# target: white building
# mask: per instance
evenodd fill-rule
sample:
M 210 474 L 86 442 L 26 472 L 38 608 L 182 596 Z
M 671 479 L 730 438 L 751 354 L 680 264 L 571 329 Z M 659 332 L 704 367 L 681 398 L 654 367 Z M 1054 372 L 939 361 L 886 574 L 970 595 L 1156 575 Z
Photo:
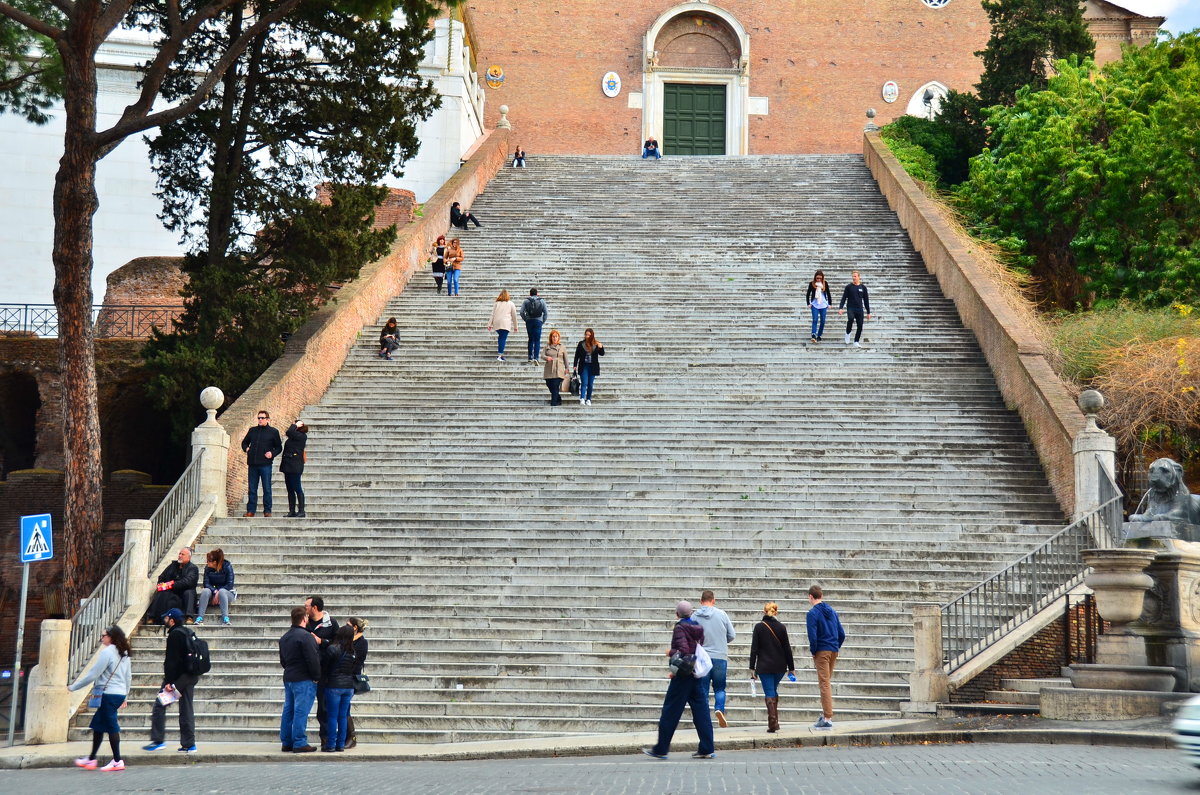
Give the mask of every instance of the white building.
M 0 155 L 0 303 L 52 303 L 54 272 L 51 259 L 53 228 L 52 199 L 55 175 L 62 152 L 63 119 L 60 105 L 49 111 L 53 118 L 44 126 L 33 125 L 13 113 L 0 115 L 0 139 L 6 142 Z M 405 165 L 405 177 L 388 181 L 388 186 L 411 189 L 421 203 L 434 193 L 459 166 L 461 157 L 483 133 L 484 92 L 472 67 L 469 50 L 463 45 L 463 23 L 443 18 L 435 23 L 435 37 L 426 47 L 419 71 L 443 97 L 441 108 L 417 126 L 421 148 L 416 158 Z M 96 304 L 103 301 L 107 275 L 135 257 L 181 254 L 178 237 L 165 229 L 157 216 L 162 205 L 154 196 L 155 182 L 142 136 L 130 137 L 98 164 L 97 185 L 100 207 L 95 217 L 93 291 Z M 99 54 L 98 126 L 110 127 L 136 96 L 137 65 L 148 60 L 151 50 L 138 33 L 118 33 L 103 45 Z

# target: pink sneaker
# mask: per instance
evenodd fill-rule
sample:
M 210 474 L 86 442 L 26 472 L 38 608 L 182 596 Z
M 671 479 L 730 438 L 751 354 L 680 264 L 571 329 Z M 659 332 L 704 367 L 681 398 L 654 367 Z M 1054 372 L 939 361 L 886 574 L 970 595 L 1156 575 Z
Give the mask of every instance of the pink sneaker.
M 100 769 L 100 772 L 108 772 L 125 771 L 125 766 L 123 760 L 112 760 Z
M 83 769 L 94 770 L 97 768 L 97 761 L 98 760 L 86 757 L 76 758 L 74 762 L 75 766 Z

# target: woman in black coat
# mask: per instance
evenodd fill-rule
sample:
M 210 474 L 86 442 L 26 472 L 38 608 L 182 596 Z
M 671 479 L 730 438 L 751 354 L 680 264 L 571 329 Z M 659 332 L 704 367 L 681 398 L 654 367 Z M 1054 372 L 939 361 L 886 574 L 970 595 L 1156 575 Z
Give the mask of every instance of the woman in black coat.
M 280 470 L 284 476 L 289 506 L 287 517 L 306 517 L 305 498 L 301 480 L 306 458 L 305 451 L 307 440 L 307 426 L 302 420 L 298 420 L 285 431 L 287 440 L 284 445 Z
M 583 339 L 578 343 L 574 358 L 573 367 L 580 375 L 580 392 L 579 396 L 581 404 L 591 405 L 591 401 L 595 378 L 599 375 L 600 369 L 598 358 L 605 354 L 603 343 L 599 343 L 592 328 L 586 328 Z
M 794 675 L 795 665 L 786 627 L 777 620 L 778 606 L 774 601 L 764 604 L 764 617 L 754 628 L 749 658 L 751 677 L 761 680 L 768 717 L 768 732 L 773 733 L 779 729 L 778 710 L 778 686 L 786 672 Z
M 355 629 L 353 640 L 353 647 L 355 658 L 353 673 L 356 676 L 362 675 L 365 663 L 369 650 L 369 644 L 365 635 L 365 631 L 369 623 L 365 618 L 351 617 L 347 619 L 347 623 Z M 348 717 L 346 748 L 349 749 L 355 747 L 357 743 L 353 714 Z

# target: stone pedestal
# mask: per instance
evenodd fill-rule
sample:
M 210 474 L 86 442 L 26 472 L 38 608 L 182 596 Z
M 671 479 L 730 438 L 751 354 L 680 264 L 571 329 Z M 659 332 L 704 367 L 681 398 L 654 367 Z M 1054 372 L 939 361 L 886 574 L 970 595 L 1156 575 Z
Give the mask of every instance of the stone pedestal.
M 947 701 L 949 697 L 948 678 L 944 672 L 942 658 L 943 654 L 941 616 L 939 605 L 916 605 L 913 609 L 915 656 L 914 669 L 910 676 L 910 701 L 901 708 L 905 714 L 922 713 L 936 713 L 936 703 Z
M 1200 544 L 1174 539 L 1156 538 L 1152 544 L 1160 550 L 1146 572 L 1155 582 L 1147 595 L 1141 619 L 1130 628 L 1144 640 L 1149 665 L 1172 666 L 1177 672 L 1177 689 L 1200 693 Z M 1178 523 L 1152 522 L 1138 524 L 1151 525 Z
M 1127 542 L 1141 542 L 1146 539 L 1178 540 L 1195 543 L 1200 541 L 1200 525 L 1193 524 L 1188 522 L 1164 520 L 1157 520 L 1149 522 L 1125 522 L 1122 526 L 1122 538 Z M 1137 543 L 1133 545 L 1142 548 L 1161 548 L 1161 545 Z
M 38 665 L 31 671 L 25 710 L 25 743 L 29 745 L 67 742 L 72 695 L 67 689 L 67 684 L 70 637 L 72 622 L 68 620 L 46 619 L 41 622 L 41 630 Z
M 152 525 L 150 520 L 131 519 L 126 521 L 125 530 L 125 550 L 131 553 L 128 569 L 128 586 L 127 593 L 131 595 L 143 593 L 151 582 L 149 573 L 152 563 L 149 559 Z
M 203 450 L 205 455 L 201 465 L 200 493 L 205 496 L 212 495 L 216 497 L 214 516 L 223 517 L 228 515 L 226 496 L 226 474 L 230 437 L 216 420 L 216 411 L 224 402 L 224 394 L 215 387 L 209 387 L 201 392 L 201 402 L 207 412 L 207 419 L 194 429 L 191 438 L 193 459 Z
M 1116 440 L 1097 426 L 1095 412 L 1104 406 L 1103 396 L 1093 390 L 1086 390 L 1080 397 L 1079 406 L 1087 416 L 1087 424 L 1076 436 L 1073 442 L 1075 487 L 1075 500 L 1073 520 L 1077 520 L 1083 516 L 1097 509 L 1101 505 L 1100 494 L 1101 468 L 1106 469 L 1105 477 L 1112 481 L 1115 467 Z
M 1142 615 L 1145 593 L 1155 582 L 1144 572 L 1155 556 L 1155 551 L 1139 549 L 1093 549 L 1082 551 L 1083 560 L 1093 571 L 1085 580 L 1085 584 L 1094 591 L 1098 610 L 1102 618 L 1112 623 L 1110 630 L 1098 638 L 1097 659 L 1099 663 L 1118 665 L 1146 665 L 1145 640 L 1127 626 Z

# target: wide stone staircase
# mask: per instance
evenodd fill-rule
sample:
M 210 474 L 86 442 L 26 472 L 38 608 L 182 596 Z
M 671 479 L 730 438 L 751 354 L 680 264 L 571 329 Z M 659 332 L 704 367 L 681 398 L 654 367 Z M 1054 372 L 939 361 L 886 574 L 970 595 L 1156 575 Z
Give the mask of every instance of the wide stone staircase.
M 923 266 L 858 155 L 639 159 L 561 156 L 529 159 L 530 169 L 504 170 L 472 208 L 485 226 L 461 233 L 466 256 L 460 298 L 437 295 L 425 270 L 387 308 L 402 328 L 402 348 L 392 363 L 374 356 L 378 327 L 365 328 L 323 401 L 309 408 L 308 519 L 287 519 L 281 477 L 275 476 L 275 518 L 216 520 L 200 543 L 200 554 L 219 545 L 236 567 L 239 597 L 229 626 L 203 625 L 215 663 L 198 688 L 198 741 L 276 739 L 282 692 L 276 645 L 291 607 L 318 593 L 339 622 L 352 614 L 369 618 L 371 693 L 355 698 L 353 708 L 361 742 L 463 741 L 652 729 L 661 705 L 674 603 L 712 587 L 739 633 L 731 648 L 729 715 L 735 726 L 766 723 L 761 698 L 751 698 L 746 667 L 750 633 L 765 601 L 777 601 L 796 652 L 798 684 L 784 683 L 780 707 L 784 723 L 815 720 L 819 700 L 804 633 L 807 586 L 821 583 L 849 632 L 834 678 L 836 721 L 895 716 L 912 666 L 911 606 L 920 602 L 944 602 L 1038 544 L 1064 521 L 1017 415 L 1006 408 L 976 344 Z M 496 294 L 506 287 L 518 302 L 536 285 L 571 351 L 589 325 L 606 346 L 593 406 L 549 407 L 540 367 L 526 366 L 524 329 L 509 338 L 507 362 L 496 362 L 496 338 L 485 329 Z M 846 345 L 832 310 L 822 343 L 810 344 L 804 287 L 820 267 L 839 291 L 855 268 L 862 272 L 875 312 L 860 350 Z M 127 731 L 144 725 L 161 675 L 162 635 L 147 630 L 135 636 L 135 691 L 124 719 Z

